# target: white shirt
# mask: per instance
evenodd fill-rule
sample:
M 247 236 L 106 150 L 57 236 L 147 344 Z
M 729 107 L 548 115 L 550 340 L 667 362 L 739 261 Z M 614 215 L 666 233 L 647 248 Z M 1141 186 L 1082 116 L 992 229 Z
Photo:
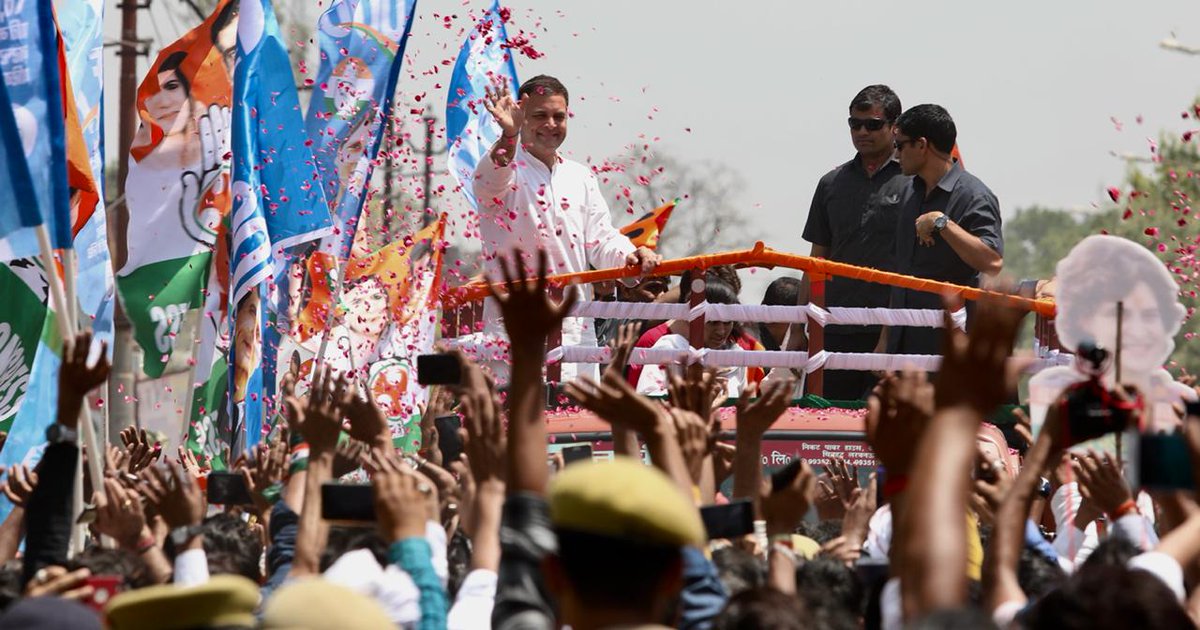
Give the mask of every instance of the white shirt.
M 505 167 L 497 166 L 488 153 L 476 167 L 473 184 L 478 205 L 484 269 L 494 279 L 502 278 L 496 256 L 509 257 L 517 246 L 528 256 L 527 268 L 536 265 L 536 250 L 543 249 L 547 254 L 549 274 L 584 272 L 591 268 L 624 267 L 626 257 L 637 248 L 614 227 L 606 201 L 600 191 L 597 178 L 586 165 L 559 157 L 552 170 L 518 145 L 513 160 Z M 570 318 L 563 323 L 563 345 L 596 345 L 595 330 L 590 320 Z M 491 299 L 484 302 L 485 334 L 503 336 L 504 330 L 498 307 Z M 571 364 L 563 365 L 563 380 L 567 381 L 578 373 Z M 584 285 L 580 299 L 591 299 L 591 288 Z M 596 374 L 594 364 L 589 371 Z

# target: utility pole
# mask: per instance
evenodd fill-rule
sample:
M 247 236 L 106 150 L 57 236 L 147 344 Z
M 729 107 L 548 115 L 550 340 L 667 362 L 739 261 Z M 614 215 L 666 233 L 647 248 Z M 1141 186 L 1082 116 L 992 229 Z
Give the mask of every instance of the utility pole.
M 138 39 L 138 9 L 149 8 L 150 0 L 140 3 L 136 0 L 123 0 L 118 6 L 121 12 L 121 38 L 116 47 L 120 62 L 118 164 L 118 177 L 117 181 L 118 203 L 125 203 L 125 185 L 128 169 L 127 161 L 136 128 L 137 59 L 148 54 L 148 45 Z M 119 431 L 136 422 L 136 403 L 126 401 L 135 399 L 135 372 L 138 368 L 133 361 L 133 335 L 131 323 L 125 315 L 120 300 L 116 301 L 114 317 L 113 365 L 108 384 L 108 442 L 119 441 Z
M 438 121 L 436 117 L 428 114 L 422 117 L 422 122 L 425 128 L 425 135 L 423 145 L 418 147 L 410 141 L 406 141 L 414 152 L 419 152 L 423 157 L 423 164 L 420 172 L 423 177 L 423 190 L 421 227 L 425 227 L 432 223 L 434 219 L 430 212 L 432 196 L 432 179 L 434 174 L 444 174 L 449 171 L 434 169 L 434 157 L 448 152 L 449 146 L 444 146 L 439 149 L 434 149 L 434 135 Z M 404 173 L 405 176 L 411 176 L 417 173 Z

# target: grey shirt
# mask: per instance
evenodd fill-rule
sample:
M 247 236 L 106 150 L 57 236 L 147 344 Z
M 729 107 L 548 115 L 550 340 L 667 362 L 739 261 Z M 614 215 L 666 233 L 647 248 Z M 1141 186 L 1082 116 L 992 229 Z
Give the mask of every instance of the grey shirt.
M 802 238 L 813 244 L 828 247 L 830 260 L 888 271 L 895 271 L 896 237 L 900 203 L 908 187 L 908 178 L 902 175 L 898 162 L 893 159 L 887 162 L 871 176 L 867 172 L 858 154 L 853 159 L 837 167 L 822 177 L 816 188 Z M 859 307 L 887 307 L 890 289 L 885 285 L 834 276 L 826 281 L 826 306 Z M 831 326 L 827 332 L 834 334 L 878 332 L 879 327 Z

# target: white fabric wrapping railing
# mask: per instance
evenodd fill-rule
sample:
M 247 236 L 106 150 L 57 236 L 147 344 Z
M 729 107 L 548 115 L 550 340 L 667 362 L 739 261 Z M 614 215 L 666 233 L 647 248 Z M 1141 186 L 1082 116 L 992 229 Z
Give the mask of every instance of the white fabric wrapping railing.
M 904 309 L 837 307 L 826 309 L 811 304 L 796 306 L 732 304 L 715 304 L 704 302 L 694 307 L 679 303 L 641 303 L 588 301 L 576 303 L 570 314 L 576 317 L 661 320 L 674 319 L 693 321 L 702 315 L 708 320 L 721 321 L 779 323 L 804 323 L 811 319 L 822 325 L 885 325 L 939 328 L 943 326 L 943 311 L 935 309 Z M 964 329 L 966 318 L 965 308 L 951 314 L 957 328 Z
M 902 309 L 830 307 L 827 321 L 828 325 L 884 325 L 941 328 L 944 326 L 944 311 L 932 309 Z M 966 316 L 966 309 L 959 309 L 950 315 L 956 328 L 965 330 Z
M 698 363 L 706 367 L 760 367 L 800 369 L 810 373 L 820 368 L 853 371 L 897 371 L 907 369 L 938 371 L 942 359 L 940 355 L 849 353 L 822 351 L 812 355 L 805 352 L 692 349 L 684 350 L 665 348 L 634 348 L 629 363 L 634 365 L 691 364 Z M 611 352 L 609 347 L 587 346 L 566 346 L 552 349 L 547 355 L 547 362 L 580 363 L 604 363 L 610 360 Z M 480 361 L 508 361 L 507 345 L 497 341 L 448 340 L 450 344 Z M 1071 354 L 1056 354 L 1034 361 L 1026 373 L 1034 373 L 1049 367 L 1071 364 L 1075 358 Z
M 688 304 L 672 303 L 643 303 L 584 301 L 576 303 L 570 312 L 571 316 L 618 319 L 646 319 L 655 320 L 678 319 L 686 319 L 692 309 Z
M 700 351 L 700 364 L 706 367 L 761 367 L 799 369 L 804 369 L 809 359 L 808 352 L 790 351 L 758 351 L 736 350 L 720 350 L 706 349 Z

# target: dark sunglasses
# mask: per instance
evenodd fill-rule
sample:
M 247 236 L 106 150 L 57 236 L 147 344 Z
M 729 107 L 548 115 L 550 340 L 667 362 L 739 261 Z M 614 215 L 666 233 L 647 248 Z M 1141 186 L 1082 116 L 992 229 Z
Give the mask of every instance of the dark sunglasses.
M 857 130 L 865 126 L 868 131 L 877 131 L 883 128 L 889 122 L 883 119 L 873 118 L 861 118 L 849 117 L 847 121 L 851 130 Z
M 894 140 L 893 145 L 896 150 L 901 150 L 904 146 L 908 144 L 912 144 L 918 142 L 922 138 L 914 138 L 912 139 L 900 139 Z

